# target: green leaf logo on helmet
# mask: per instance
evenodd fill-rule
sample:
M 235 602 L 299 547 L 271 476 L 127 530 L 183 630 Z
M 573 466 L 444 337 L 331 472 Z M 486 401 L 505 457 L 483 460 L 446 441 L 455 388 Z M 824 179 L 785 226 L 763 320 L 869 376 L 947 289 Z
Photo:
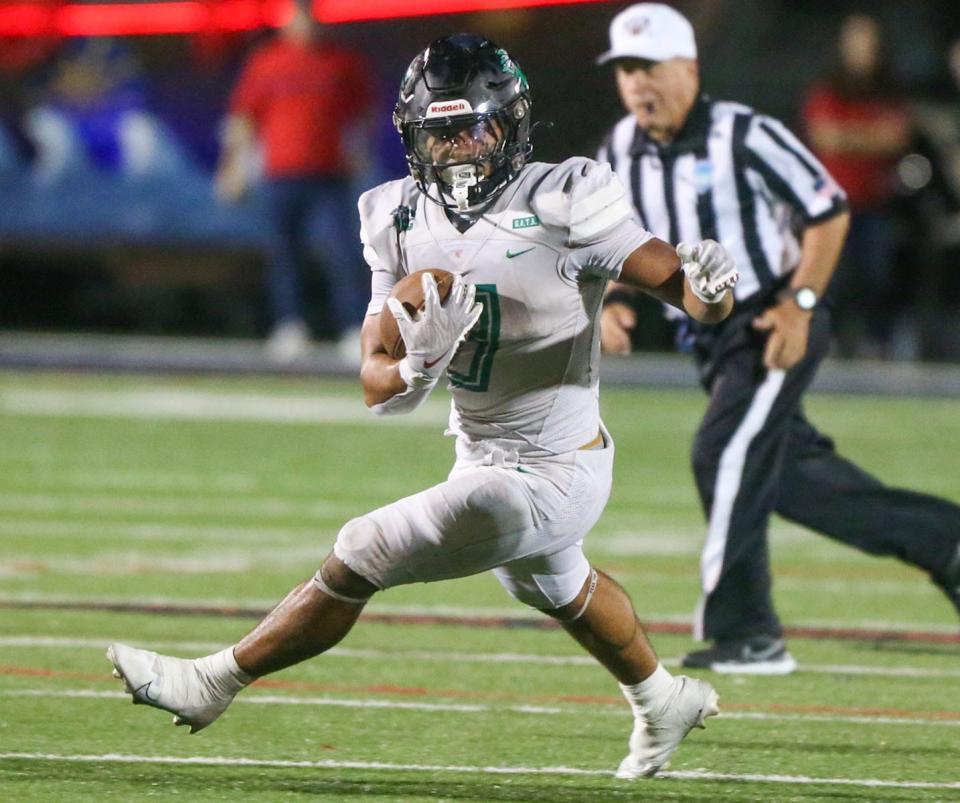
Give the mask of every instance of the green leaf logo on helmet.
M 495 53 L 499 59 L 501 70 L 506 73 L 513 75 L 520 81 L 523 88 L 528 89 L 529 83 L 523 71 L 512 59 L 504 49 L 498 48 Z

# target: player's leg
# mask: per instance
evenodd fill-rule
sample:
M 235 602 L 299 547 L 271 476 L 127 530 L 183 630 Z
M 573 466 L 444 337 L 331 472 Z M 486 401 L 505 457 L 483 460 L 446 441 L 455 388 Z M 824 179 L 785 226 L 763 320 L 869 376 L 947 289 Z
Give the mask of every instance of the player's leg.
M 366 602 L 378 589 L 343 563 L 335 554 L 331 553 L 315 576 L 294 589 L 248 634 L 234 647 L 234 654 L 239 667 L 250 676 L 257 677 L 291 666 L 325 652 L 345 637 L 358 618 Z M 351 522 L 347 527 L 373 527 L 372 523 L 363 518 Z
M 618 777 L 630 779 L 651 776 L 664 766 L 685 736 L 695 727 L 703 728 L 705 719 L 718 713 L 717 694 L 708 683 L 683 676 L 673 677 L 660 663 L 638 619 L 631 601 L 625 590 L 608 575 L 590 567 L 578 543 L 557 553 L 513 562 L 495 570 L 495 574 L 511 595 L 551 616 L 615 677 L 634 714 L 635 722 L 629 743 L 630 751 L 618 767 Z
M 935 496 L 888 486 L 836 453 L 832 440 L 818 432 L 799 412 L 793 419 L 781 485 L 782 493 L 775 509 L 780 515 L 839 541 L 874 555 L 892 556 L 923 569 L 947 596 L 960 614 L 960 506 Z
M 712 383 L 709 406 L 693 443 L 693 470 L 708 522 L 708 531 L 701 559 L 702 596 L 695 622 L 696 636 L 714 642 L 710 647 L 685 655 L 684 666 L 722 671 L 764 674 L 785 674 L 794 670 L 795 662 L 784 647 L 782 626 L 773 605 L 767 536 L 768 520 L 781 493 L 780 481 L 789 435 L 789 423 L 830 341 L 826 316 L 817 314 L 813 318 L 807 356 L 789 372 L 764 370 L 761 364 L 763 339 L 730 344 L 729 351 L 718 362 L 718 372 Z
M 335 554 L 331 553 L 313 579 L 298 585 L 238 644 L 202 658 L 189 660 L 163 655 L 122 644 L 111 644 L 106 654 L 114 667 L 114 675 L 121 679 L 134 701 L 174 713 L 174 724 L 189 726 L 192 734 L 206 727 L 218 718 L 242 689 L 258 677 L 284 668 L 322 653 L 339 642 L 354 625 L 365 603 L 378 588 L 348 568 Z M 358 530 L 376 528 L 372 521 L 364 517 L 351 521 L 344 529 L 356 534 Z
M 225 710 L 234 696 L 254 679 L 319 654 L 336 644 L 353 626 L 368 598 L 378 589 L 405 583 L 465 576 L 492 568 L 511 556 L 525 534 L 535 537 L 539 515 L 530 483 L 537 483 L 542 496 L 549 496 L 552 486 L 548 480 L 528 479 L 516 471 L 489 467 L 466 469 L 442 484 L 353 520 L 341 529 L 332 553 L 314 578 L 296 587 L 253 631 L 234 646 L 195 661 L 175 658 L 119 644 L 110 645 L 108 657 L 135 701 L 175 713 L 175 723 L 189 725 L 192 733 L 210 724 Z
M 636 615 L 632 603 L 625 590 L 604 572 L 592 568 L 589 578 L 576 597 L 569 604 L 543 611 L 560 622 L 561 626 L 623 684 L 636 684 L 651 676 L 657 669 L 659 661 Z

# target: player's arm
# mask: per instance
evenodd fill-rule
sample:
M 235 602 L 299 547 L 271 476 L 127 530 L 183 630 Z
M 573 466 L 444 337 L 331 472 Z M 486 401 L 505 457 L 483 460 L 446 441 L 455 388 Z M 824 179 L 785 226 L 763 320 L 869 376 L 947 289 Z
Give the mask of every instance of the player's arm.
M 399 361 L 389 357 L 380 337 L 380 314 L 366 316 L 363 322 L 361 332 L 361 383 L 363 388 L 365 405 L 372 408 L 407 390 L 407 385 L 399 373 Z M 385 309 L 381 314 L 392 314 Z
M 402 414 L 413 411 L 425 400 L 447 368 L 461 343 L 476 323 L 482 312 L 482 305 L 475 300 L 475 285 L 464 283 L 460 276 L 455 277 L 446 303 L 441 303 L 435 279 L 431 273 L 425 271 L 422 277 L 423 308 L 416 317 L 411 317 L 404 307 L 396 298 L 390 297 L 379 315 L 368 315 L 363 324 L 361 335 L 361 378 L 366 403 L 376 415 Z M 380 338 L 380 315 L 391 315 L 395 317 L 407 354 L 400 361 L 389 356 Z
M 681 244 L 675 249 L 662 240 L 652 238 L 635 250 L 624 261 L 619 278 L 622 284 L 638 288 L 660 300 L 682 310 L 701 323 L 717 323 L 728 316 L 733 306 L 731 289 L 739 277 L 732 259 L 716 241 L 706 240 L 694 246 Z
M 662 301 L 682 310 L 700 322 L 715 323 L 727 318 L 734 304 L 731 288 L 738 278 L 733 261 L 717 243 L 706 241 L 695 246 L 682 244 L 675 250 L 662 240 L 652 238 L 631 253 L 621 269 L 620 281 L 609 286 L 605 297 L 601 320 L 601 346 L 604 353 L 629 354 L 631 350 L 630 333 L 636 325 L 636 314 L 633 303 L 636 290 L 642 290 Z M 705 294 L 702 288 L 711 289 L 712 295 Z
M 571 159 L 559 166 L 556 172 L 566 179 L 563 185 L 564 196 L 568 199 L 566 222 L 569 228 L 569 242 L 572 249 L 565 267 L 566 275 L 577 278 L 584 274 L 618 282 L 645 292 L 664 302 L 675 306 L 702 323 L 713 323 L 723 320 L 730 312 L 733 301 L 729 289 L 739 278 L 733 261 L 719 243 L 707 240 L 692 246 L 681 244 L 675 251 L 670 245 L 653 237 L 639 225 L 626 188 L 608 165 L 581 159 Z M 557 204 L 541 202 L 536 210 L 542 221 L 547 221 Z M 604 329 L 611 314 L 605 314 L 601 320 L 601 339 L 607 341 L 612 328 Z M 546 193 L 545 197 L 552 200 L 555 193 Z

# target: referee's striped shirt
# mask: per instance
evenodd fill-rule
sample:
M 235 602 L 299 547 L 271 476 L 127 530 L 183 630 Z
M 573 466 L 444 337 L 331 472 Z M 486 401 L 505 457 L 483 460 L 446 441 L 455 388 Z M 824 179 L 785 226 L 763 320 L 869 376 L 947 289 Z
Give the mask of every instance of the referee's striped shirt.
M 734 258 L 742 276 L 734 291 L 739 302 L 779 287 L 800 261 L 796 230 L 832 217 L 847 209 L 846 195 L 818 161 L 783 124 L 744 105 L 699 97 L 676 139 L 664 147 L 645 135 L 631 115 L 617 122 L 600 150 L 597 159 L 608 162 L 629 190 L 642 226 L 668 243 L 693 242 L 708 238 L 718 240 Z

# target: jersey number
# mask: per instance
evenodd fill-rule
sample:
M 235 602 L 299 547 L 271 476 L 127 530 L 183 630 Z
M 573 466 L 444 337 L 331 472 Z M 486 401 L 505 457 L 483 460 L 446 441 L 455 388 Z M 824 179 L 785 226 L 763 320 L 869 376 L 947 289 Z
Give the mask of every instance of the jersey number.
M 493 359 L 499 345 L 500 325 L 501 327 L 499 296 L 495 284 L 476 284 L 476 300 L 483 304 L 483 313 L 467 338 L 467 342 L 475 343 L 475 350 L 469 368 L 465 373 L 448 369 L 448 378 L 453 386 L 472 391 L 483 392 L 488 390 Z

